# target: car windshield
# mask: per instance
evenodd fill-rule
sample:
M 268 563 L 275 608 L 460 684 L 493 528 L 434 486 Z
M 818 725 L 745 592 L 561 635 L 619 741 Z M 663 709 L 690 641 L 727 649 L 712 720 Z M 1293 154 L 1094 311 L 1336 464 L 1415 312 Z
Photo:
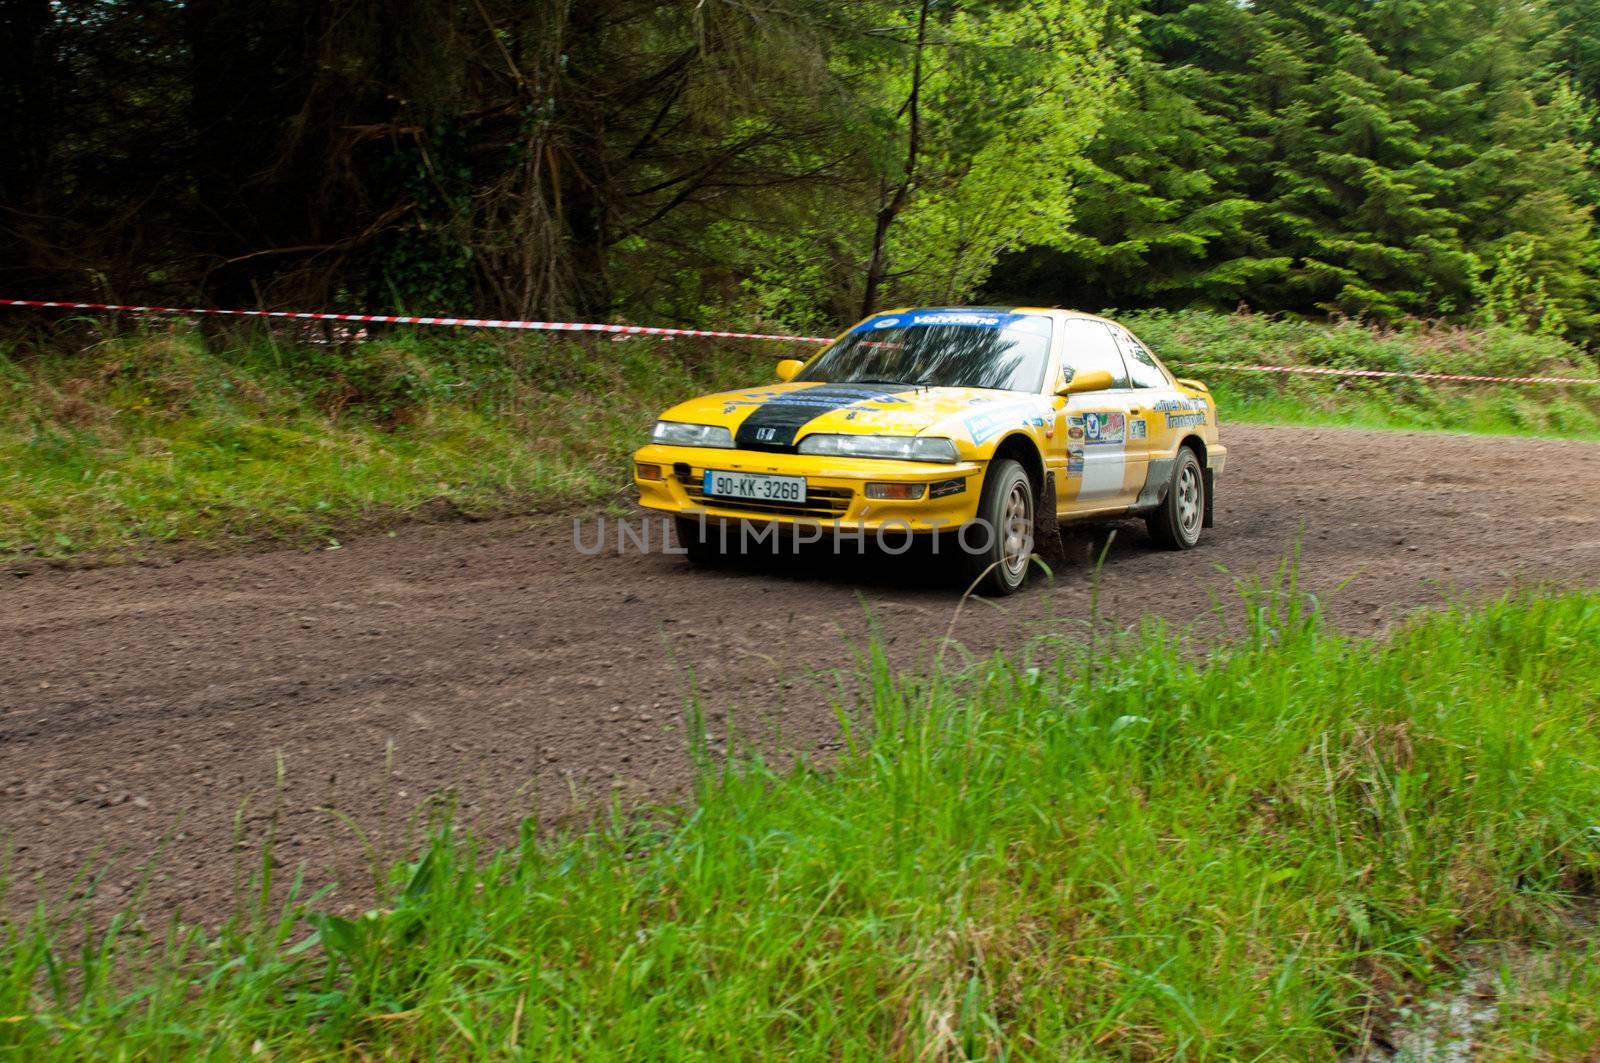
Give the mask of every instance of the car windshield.
M 871 383 L 942 387 L 967 387 L 1039 393 L 1047 365 L 1052 322 L 1044 316 L 990 311 L 946 310 L 883 314 L 864 322 L 826 350 L 794 378 L 799 381 L 835 383 Z

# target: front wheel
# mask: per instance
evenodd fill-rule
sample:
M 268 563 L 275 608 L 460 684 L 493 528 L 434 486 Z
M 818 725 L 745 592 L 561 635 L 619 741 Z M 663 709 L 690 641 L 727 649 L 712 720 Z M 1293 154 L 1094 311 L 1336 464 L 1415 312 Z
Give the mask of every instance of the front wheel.
M 1153 542 L 1162 549 L 1185 550 L 1193 548 L 1200 539 L 1206 508 L 1206 479 L 1198 458 L 1193 450 L 1186 446 L 1179 448 L 1168 490 L 1162 505 L 1145 519 Z
M 1021 588 L 1026 579 L 1033 549 L 1035 498 L 1031 482 L 1022 466 L 1008 458 L 992 462 L 984 482 L 975 522 L 963 530 L 960 543 L 966 582 L 978 581 L 978 593 L 1001 596 L 1012 594 Z

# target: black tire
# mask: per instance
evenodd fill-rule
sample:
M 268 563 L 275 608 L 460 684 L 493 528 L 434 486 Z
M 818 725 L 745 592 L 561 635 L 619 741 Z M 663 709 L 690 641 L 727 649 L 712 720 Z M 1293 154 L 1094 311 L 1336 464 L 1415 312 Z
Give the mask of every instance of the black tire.
M 1003 596 L 1015 593 L 1025 584 L 1031 565 L 1036 504 L 1032 484 L 1022 466 L 1011 459 L 1000 459 L 990 463 L 981 494 L 974 526 L 968 526 L 957 540 L 963 564 L 964 582 L 969 585 L 981 578 L 976 590 L 984 595 Z M 1024 513 L 1015 521 L 1019 504 Z
M 674 528 L 677 541 L 691 563 L 702 565 L 714 564 L 724 559 L 721 544 L 721 528 L 718 522 L 686 517 L 675 517 Z
M 1195 547 L 1200 540 L 1207 506 L 1207 479 L 1198 457 L 1190 447 L 1179 447 L 1166 494 L 1161 506 L 1146 517 L 1146 524 L 1153 543 L 1160 548 L 1170 550 L 1186 550 Z

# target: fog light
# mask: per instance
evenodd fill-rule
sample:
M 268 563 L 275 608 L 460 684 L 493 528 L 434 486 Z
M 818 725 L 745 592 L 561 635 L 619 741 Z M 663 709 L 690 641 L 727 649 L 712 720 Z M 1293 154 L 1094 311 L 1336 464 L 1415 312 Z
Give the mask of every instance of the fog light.
M 897 500 L 908 501 L 922 499 L 926 486 L 922 484 L 888 483 L 867 483 L 865 490 L 866 497 L 879 500 Z
M 641 480 L 655 481 L 663 479 L 662 470 L 660 464 L 646 463 L 636 463 L 636 477 Z

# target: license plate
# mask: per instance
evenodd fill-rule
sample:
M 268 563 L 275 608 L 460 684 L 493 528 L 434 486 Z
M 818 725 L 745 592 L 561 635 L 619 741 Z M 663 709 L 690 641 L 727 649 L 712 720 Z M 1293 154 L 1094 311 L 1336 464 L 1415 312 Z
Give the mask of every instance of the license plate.
M 777 503 L 804 503 L 806 499 L 806 480 L 802 477 L 744 473 L 727 471 L 705 470 L 702 490 L 705 495 Z

